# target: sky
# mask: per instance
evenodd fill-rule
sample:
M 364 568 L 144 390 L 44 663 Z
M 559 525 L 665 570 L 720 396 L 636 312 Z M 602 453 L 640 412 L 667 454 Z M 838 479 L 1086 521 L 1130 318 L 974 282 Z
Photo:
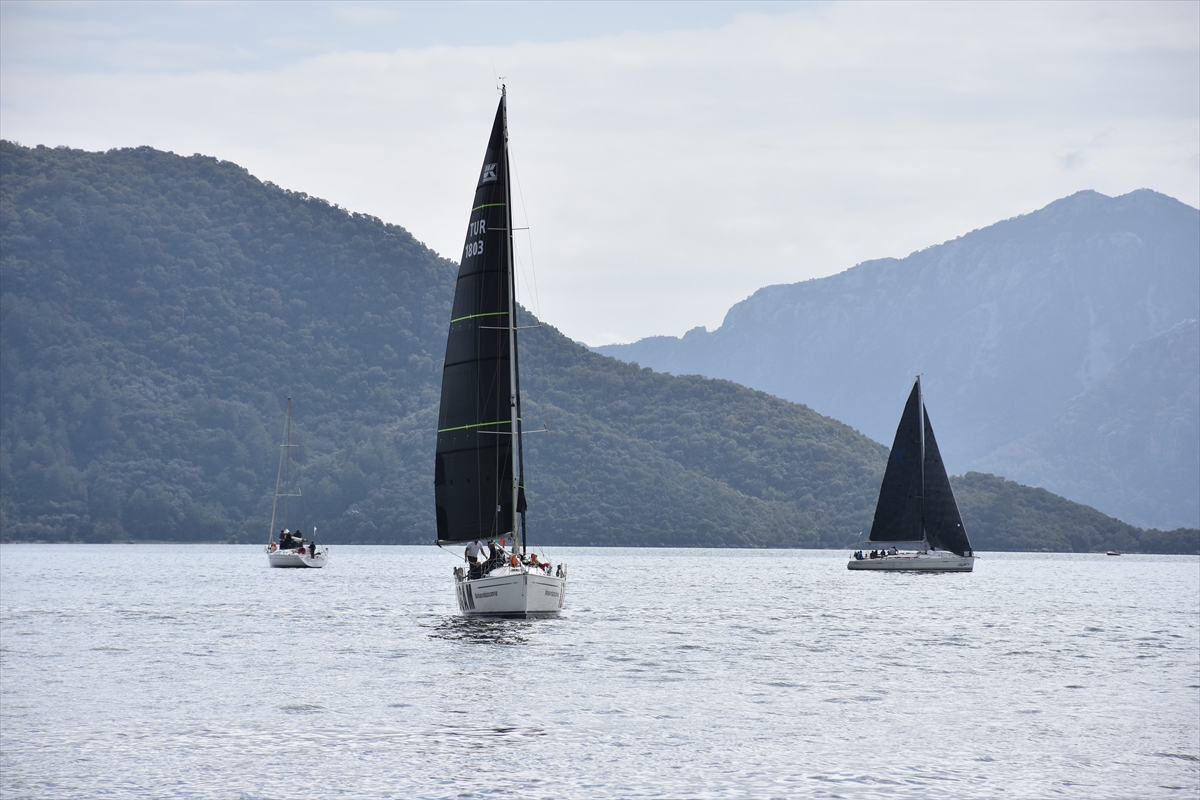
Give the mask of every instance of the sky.
M 1112 196 L 1147 187 L 1200 207 L 1200 2 L 1087 3 L 631 2 L 3 2 L 0 6 L 0 137 L 22 143 L 99 150 L 142 145 L 236 162 L 259 178 L 401 226 L 439 254 L 458 262 L 501 80 L 508 86 L 511 155 L 518 182 L 515 207 L 522 302 L 573 339 L 598 345 L 719 326 L 728 308 L 763 286 L 825 277 L 872 258 L 901 257 L 1089 188 Z

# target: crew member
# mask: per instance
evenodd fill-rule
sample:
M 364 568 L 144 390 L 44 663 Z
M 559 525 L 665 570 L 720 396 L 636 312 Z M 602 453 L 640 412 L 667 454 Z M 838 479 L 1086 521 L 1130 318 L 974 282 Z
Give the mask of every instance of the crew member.
M 482 572 L 479 562 L 479 558 L 485 547 L 480 540 L 474 540 L 465 549 L 464 556 L 470 567 L 469 577 L 472 579 L 482 577 Z

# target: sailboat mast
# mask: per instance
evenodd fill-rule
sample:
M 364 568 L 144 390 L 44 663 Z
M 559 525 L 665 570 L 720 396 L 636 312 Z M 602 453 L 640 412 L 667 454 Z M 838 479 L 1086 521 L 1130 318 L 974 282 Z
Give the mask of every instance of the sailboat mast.
M 276 516 L 280 494 L 280 484 L 284 477 L 284 470 L 285 460 L 289 452 L 288 448 L 290 435 L 290 410 L 291 402 L 290 397 L 287 400 L 287 411 L 285 419 L 285 438 L 281 448 L 280 461 L 277 474 L 277 480 L 273 502 L 272 515 L 269 531 L 268 540 L 268 545 L 274 533 Z
M 291 495 L 290 468 L 290 450 L 291 402 L 288 397 L 285 427 L 285 472 L 284 470 L 286 496 L 284 508 L 284 527 L 291 530 L 290 519 L 290 499 Z
M 505 176 L 505 204 L 507 248 L 506 257 L 506 267 L 509 287 L 508 300 L 510 391 L 510 415 L 511 427 L 510 454 L 512 481 L 512 518 L 513 554 L 523 549 L 519 524 L 520 516 L 518 505 L 520 487 L 519 467 L 517 455 L 519 443 L 518 378 L 517 373 L 515 279 L 511 191 L 511 180 L 508 145 L 506 86 L 502 85 L 503 149 Z
M 925 531 L 925 418 L 925 408 L 920 383 L 920 375 L 916 378 L 918 406 L 918 421 L 920 442 L 919 455 L 919 498 L 921 534 L 921 540 L 926 543 L 928 549 L 927 539 Z

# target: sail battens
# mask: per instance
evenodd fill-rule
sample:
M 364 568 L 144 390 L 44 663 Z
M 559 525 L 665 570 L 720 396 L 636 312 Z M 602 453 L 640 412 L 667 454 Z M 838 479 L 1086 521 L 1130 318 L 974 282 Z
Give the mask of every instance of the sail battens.
M 460 322 L 473 319 L 498 316 L 508 316 L 508 311 L 497 311 L 495 312 L 488 312 L 468 315 L 452 319 L 451 318 L 450 324 L 454 324 Z M 487 328 L 490 330 L 507 330 L 504 328 Z
M 439 428 L 437 433 L 444 433 L 463 430 L 474 429 L 491 426 L 502 425 L 507 425 L 511 424 L 510 418 L 496 421 L 476 423 L 449 428 Z

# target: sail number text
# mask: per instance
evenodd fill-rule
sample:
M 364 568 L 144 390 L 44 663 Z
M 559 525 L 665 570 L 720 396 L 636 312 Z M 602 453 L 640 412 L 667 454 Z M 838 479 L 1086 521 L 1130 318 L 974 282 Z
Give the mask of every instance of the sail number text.
M 464 259 L 482 255 L 484 251 L 484 241 L 482 238 L 477 240 L 468 242 L 464 248 Z M 483 219 L 470 222 L 468 236 L 470 237 L 481 236 L 487 231 L 487 221 Z

